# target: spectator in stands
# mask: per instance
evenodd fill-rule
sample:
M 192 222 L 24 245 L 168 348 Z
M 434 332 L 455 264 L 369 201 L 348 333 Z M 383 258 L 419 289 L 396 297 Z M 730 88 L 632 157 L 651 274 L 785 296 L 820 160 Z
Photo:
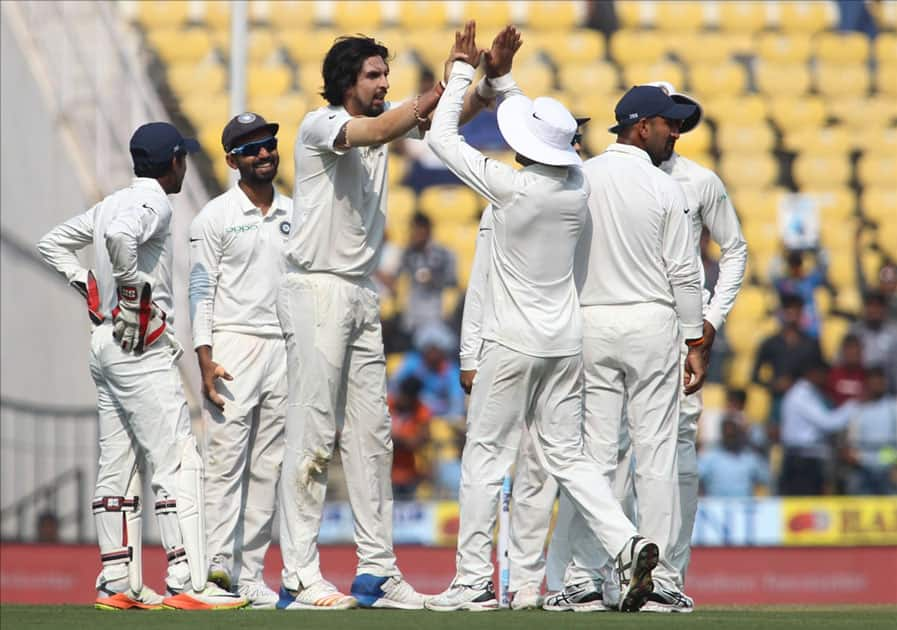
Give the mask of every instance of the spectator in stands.
M 811 362 L 821 360 L 821 350 L 817 340 L 804 333 L 799 326 L 804 302 L 800 296 L 786 294 L 781 297 L 782 305 L 781 314 L 781 330 L 763 341 L 756 355 L 752 378 L 754 382 L 764 385 L 769 389 L 772 397 L 772 421 L 778 421 L 780 404 L 785 392 L 792 386 L 798 368 Z M 766 376 L 763 372 L 771 372 L 771 376 Z
M 884 369 L 887 380 L 887 391 L 892 394 L 897 393 L 897 324 L 891 323 L 886 320 L 886 299 L 882 291 L 871 291 L 865 295 L 863 317 L 851 326 L 849 333 L 857 336 L 862 344 L 863 359 L 865 367 L 880 366 Z
M 848 489 L 851 494 L 885 495 L 897 493 L 895 482 L 897 475 L 897 399 L 886 391 L 886 376 L 882 368 L 868 369 L 864 400 L 851 418 L 847 429 L 845 459 L 852 469 L 848 478 Z
M 826 277 L 827 270 L 824 252 L 815 252 L 815 267 L 809 272 L 805 272 L 804 255 L 804 250 L 791 250 L 786 254 L 784 271 L 774 271 L 772 281 L 780 296 L 789 295 L 799 295 L 803 301 L 803 310 L 800 322 L 801 329 L 811 337 L 817 340 L 820 333 L 821 321 L 815 297 L 815 290 L 820 287 L 825 287 L 834 292 Z
M 444 288 L 457 286 L 456 263 L 454 254 L 444 247 L 431 241 L 432 227 L 430 217 L 419 212 L 412 217 L 409 244 L 403 254 L 398 274 L 393 279 L 390 286 L 394 287 L 396 279 L 406 272 L 411 280 L 409 297 L 403 313 L 402 326 L 404 331 L 413 336 L 421 328 L 427 325 L 442 322 Z
M 747 396 L 745 390 L 736 388 L 731 388 L 726 391 L 725 404 L 724 408 L 705 408 L 700 420 L 698 428 L 698 442 L 701 447 L 716 447 L 721 440 L 723 422 L 728 419 L 732 420 L 744 427 L 748 423 L 745 413 L 745 408 Z
M 846 335 L 842 341 L 838 362 L 832 368 L 829 373 L 828 394 L 836 406 L 840 405 L 848 400 L 858 399 L 863 395 L 866 372 L 863 366 L 862 346 L 859 339 L 856 335 Z
M 422 382 L 421 398 L 434 415 L 455 422 L 463 418 L 465 411 L 465 396 L 460 384 L 460 370 L 458 362 L 452 358 L 456 349 L 455 338 L 447 326 L 441 323 L 433 323 L 420 328 L 414 338 L 416 350 L 408 353 L 400 365 L 394 378 L 391 391 L 397 392 L 400 384 L 408 378 L 413 376 Z
M 753 495 L 755 485 L 769 485 L 769 471 L 767 462 L 755 452 L 747 447 L 746 428 L 734 418 L 728 418 L 722 422 L 722 437 L 721 444 L 698 456 L 698 475 L 705 496 L 716 497 L 744 497 Z
M 820 359 L 808 361 L 802 368 L 800 379 L 785 393 L 781 410 L 781 441 L 784 448 L 784 454 L 779 489 L 781 495 L 821 495 L 825 489 L 828 470 L 834 462 L 829 441 L 832 435 L 843 429 L 859 404 L 855 401 L 849 401 L 834 410 L 824 392 L 828 377 L 828 366 Z
M 420 379 L 410 376 L 399 383 L 396 393 L 389 398 L 389 406 L 392 422 L 392 437 L 394 448 L 392 474 L 394 497 L 399 500 L 410 500 L 414 498 L 417 487 L 422 479 L 418 470 L 416 454 L 429 440 L 429 425 L 431 418 L 431 410 L 419 399 L 423 384 Z
M 897 323 L 897 264 L 889 260 L 881 266 L 878 275 L 878 288 L 884 295 L 887 302 L 887 320 L 893 323 Z M 854 250 L 855 258 L 855 272 L 857 286 L 861 294 L 866 295 L 877 288 L 867 280 L 862 261 L 862 233 L 870 225 L 860 221 L 855 236 Z M 872 246 L 878 249 L 878 244 Z
M 49 510 L 45 510 L 38 515 L 37 520 L 37 542 L 42 543 L 59 543 L 59 520 L 55 512 Z

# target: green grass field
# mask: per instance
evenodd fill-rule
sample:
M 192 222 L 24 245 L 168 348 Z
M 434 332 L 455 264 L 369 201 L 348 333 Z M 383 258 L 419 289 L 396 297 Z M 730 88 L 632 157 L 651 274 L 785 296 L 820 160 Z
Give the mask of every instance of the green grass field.
M 203 630 L 207 628 L 234 630 L 240 629 L 365 630 L 440 630 L 444 628 L 528 630 L 545 630 L 550 624 L 564 629 L 595 628 L 610 630 L 630 628 L 722 628 L 726 630 L 766 628 L 786 629 L 810 627 L 814 630 L 852 628 L 871 630 L 897 628 L 897 606 L 781 607 L 733 608 L 712 607 L 702 608 L 690 615 L 676 615 L 601 613 L 582 614 L 535 611 L 475 613 L 439 613 L 416 611 L 283 612 L 277 611 L 189 612 L 169 611 L 147 612 L 101 612 L 85 606 L 47 606 L 3 605 L 0 609 L 0 624 L 4 630 L 24 628 L 139 630 L 143 628 Z

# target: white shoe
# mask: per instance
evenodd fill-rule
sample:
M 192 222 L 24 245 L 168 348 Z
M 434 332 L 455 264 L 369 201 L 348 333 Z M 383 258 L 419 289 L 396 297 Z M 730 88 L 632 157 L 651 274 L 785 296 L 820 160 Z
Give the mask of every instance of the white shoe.
M 541 594 L 541 587 L 537 584 L 528 584 L 516 591 L 511 602 L 510 607 L 515 610 L 536 609 L 542 606 L 543 598 Z
M 237 590 L 238 594 L 249 601 L 249 607 L 253 609 L 274 609 L 279 600 L 279 596 L 263 582 L 246 582 L 238 585 Z
M 343 610 L 357 607 L 358 603 L 355 598 L 339 592 L 334 585 L 323 579 L 297 591 L 293 591 L 281 586 L 276 608 L 283 610 L 319 610 L 323 611 L 338 610 Z
M 694 600 L 682 592 L 661 587 L 656 586 L 653 592 L 648 596 L 648 600 L 641 609 L 642 612 L 671 613 L 690 613 L 694 611 Z
M 644 605 L 654 588 L 652 577 L 652 572 L 659 562 L 659 549 L 657 544 L 641 536 L 634 536 L 626 544 L 615 560 L 615 570 L 620 586 L 620 595 L 619 610 L 623 612 L 637 612 Z
M 545 611 L 558 612 L 568 611 L 581 612 L 601 612 L 609 610 L 603 600 L 603 594 L 598 585 L 590 580 L 573 584 L 565 585 L 564 589 L 547 597 L 542 607 Z
M 400 576 L 378 576 L 371 574 L 359 574 L 353 581 L 350 590 L 351 595 L 357 600 L 360 607 L 367 608 L 382 608 L 412 610 L 419 610 L 424 608 L 427 596 L 419 593 L 406 581 Z
M 170 609 L 191 610 L 221 610 L 242 608 L 248 605 L 248 601 L 239 595 L 226 591 L 215 584 L 208 582 L 202 591 L 196 591 L 191 588 L 186 588 L 178 592 L 169 591 L 169 596 L 163 600 L 163 606 Z
M 602 598 L 605 606 L 611 609 L 618 609 L 621 597 L 620 584 L 618 579 L 612 568 L 611 571 L 611 576 L 609 579 L 605 579 L 602 584 Z
M 152 610 L 161 609 L 164 598 L 149 587 L 144 585 L 140 593 L 135 593 L 129 588 L 122 592 L 115 592 L 104 584 L 97 588 L 97 597 L 95 601 L 95 608 L 102 610 L 125 610 L 129 609 Z
M 226 559 L 220 555 L 216 555 L 211 560 L 208 576 L 208 581 L 213 583 L 225 590 L 232 591 L 232 579 L 227 564 Z
M 425 605 L 428 610 L 447 612 L 460 610 L 476 612 L 498 610 L 498 602 L 496 598 L 492 582 L 488 581 L 484 584 L 477 586 L 453 584 L 444 592 L 428 599 Z

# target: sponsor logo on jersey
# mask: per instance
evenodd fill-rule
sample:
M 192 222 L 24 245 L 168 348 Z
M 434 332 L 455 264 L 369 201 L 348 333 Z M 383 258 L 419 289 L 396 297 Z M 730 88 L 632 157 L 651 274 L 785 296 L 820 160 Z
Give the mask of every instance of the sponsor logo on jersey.
M 238 234 L 258 229 L 258 224 L 246 224 L 242 225 L 237 225 L 231 226 L 226 228 L 225 231 L 229 233 L 234 233 Z

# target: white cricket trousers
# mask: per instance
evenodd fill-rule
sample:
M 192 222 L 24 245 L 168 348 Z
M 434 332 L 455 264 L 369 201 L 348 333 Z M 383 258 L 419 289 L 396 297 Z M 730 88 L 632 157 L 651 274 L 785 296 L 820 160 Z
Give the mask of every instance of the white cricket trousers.
M 331 274 L 290 272 L 281 281 L 277 309 L 286 342 L 288 374 L 288 394 L 283 471 L 280 487 L 281 525 L 281 546 L 284 564 L 283 585 L 292 591 L 321 579 L 317 544 L 326 490 L 328 469 L 338 428 L 341 423 L 340 450 L 354 520 L 359 572 L 383 576 L 399 575 L 392 543 L 393 497 L 391 483 L 392 453 L 391 423 L 386 401 L 386 373 L 377 293 L 370 279 L 351 280 Z
M 162 339 L 139 355 L 122 351 L 112 334 L 113 324 L 109 321 L 94 329 L 91 337 L 89 367 L 96 386 L 99 424 L 99 459 L 95 498 L 129 496 L 129 486 L 143 456 L 151 472 L 151 485 L 157 503 L 176 499 L 178 495 L 178 476 L 183 448 L 195 448 L 188 409 L 176 361 L 179 355 Z M 127 546 L 122 529 L 122 516 L 114 512 L 97 513 L 98 544 L 103 555 Z M 172 512 L 158 515 L 167 552 L 182 545 L 177 518 Z M 170 564 L 167 581 L 170 586 L 181 587 L 189 581 L 186 563 L 178 565 Z M 105 566 L 97 582 L 117 580 L 127 574 L 126 565 Z M 141 497 L 141 505 L 147 502 Z
M 229 570 L 236 584 L 263 583 L 264 558 L 271 541 L 277 494 L 276 489 L 282 463 L 287 390 L 286 351 L 283 337 L 263 337 L 231 332 L 218 332 L 213 335 L 212 350 L 214 360 L 234 377 L 233 381 L 216 380 L 216 389 L 225 401 L 223 412 L 208 401 L 204 401 L 205 432 L 206 436 L 204 489 L 207 532 L 207 558 L 218 556 Z
M 530 432 L 524 430 L 516 462 L 512 488 L 512 504 L 510 513 L 508 554 L 510 571 L 509 590 L 515 592 L 528 585 L 541 585 L 546 569 L 544 548 L 550 527 L 553 508 L 558 492 L 558 485 L 554 478 L 546 472 L 539 460 Z
M 528 356 L 493 342 L 485 342 L 481 351 L 480 365 L 471 394 L 466 445 L 463 452 L 460 491 L 460 517 L 455 584 L 478 586 L 492 579 L 491 550 L 503 477 L 515 461 L 523 430 L 530 431 L 539 460 L 580 512 L 589 528 L 602 544 L 617 553 L 636 532 L 635 528 L 622 512 L 605 477 L 583 452 L 582 429 L 582 355 L 546 358 Z
M 668 560 L 670 552 L 680 533 L 681 525 L 677 463 L 677 435 L 679 420 L 679 393 L 683 386 L 681 377 L 678 318 L 673 308 L 657 304 L 593 306 L 583 308 L 583 341 L 585 397 L 585 420 L 583 428 L 585 447 L 600 467 L 609 485 L 614 485 L 619 458 L 621 425 L 626 417 L 635 460 L 635 485 L 640 533 L 660 545 L 661 561 L 654 573 L 656 581 L 669 588 L 681 588 L 681 578 Z M 573 562 L 564 581 L 571 583 L 597 578 L 607 558 L 590 536 L 589 529 L 579 516 L 574 515 L 570 531 Z M 606 549 L 612 558 L 616 553 Z

